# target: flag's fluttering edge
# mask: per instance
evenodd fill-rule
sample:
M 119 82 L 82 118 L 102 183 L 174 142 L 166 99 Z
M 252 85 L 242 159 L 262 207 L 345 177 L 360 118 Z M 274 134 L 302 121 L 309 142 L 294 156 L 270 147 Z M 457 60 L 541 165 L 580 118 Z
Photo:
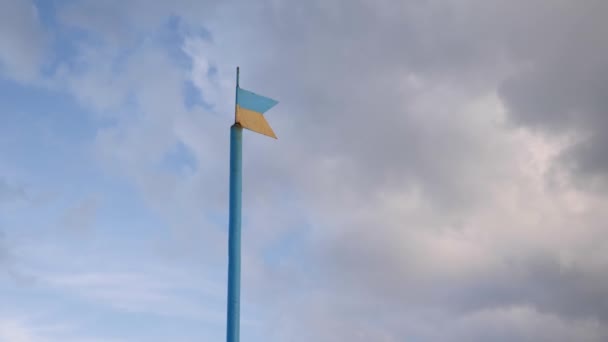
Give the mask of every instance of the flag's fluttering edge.
M 251 92 L 238 87 L 237 90 L 236 113 L 236 123 L 240 124 L 242 127 L 261 134 L 269 136 L 276 139 L 277 137 L 268 123 L 263 114 L 278 103 L 278 101 Z

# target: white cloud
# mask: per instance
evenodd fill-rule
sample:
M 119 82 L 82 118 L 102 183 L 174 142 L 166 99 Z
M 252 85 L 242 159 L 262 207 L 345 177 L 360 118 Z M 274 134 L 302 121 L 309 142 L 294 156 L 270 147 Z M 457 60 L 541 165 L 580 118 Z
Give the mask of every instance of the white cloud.
M 108 306 L 120 311 L 192 318 L 217 324 L 222 322 L 223 316 L 222 312 L 217 312 L 192 302 L 192 296 L 199 298 L 207 296 L 213 299 L 220 296 L 223 292 L 216 292 L 215 287 L 207 288 L 194 286 L 201 285 L 200 280 L 190 277 L 176 277 L 176 272 L 169 272 L 164 275 L 151 275 L 131 273 L 92 273 L 58 274 L 43 276 L 40 280 L 59 290 L 67 293 L 76 294 L 87 300 L 94 301 L 97 305 Z M 204 290 L 213 292 L 205 294 Z
M 73 326 L 57 323 L 53 323 L 49 324 L 48 321 L 42 321 L 40 318 L 34 319 L 30 317 L 18 316 L 13 313 L 0 316 L 0 341 L 7 342 L 58 342 L 62 341 L 69 342 L 120 342 L 125 340 L 106 338 L 97 338 L 81 334 Z

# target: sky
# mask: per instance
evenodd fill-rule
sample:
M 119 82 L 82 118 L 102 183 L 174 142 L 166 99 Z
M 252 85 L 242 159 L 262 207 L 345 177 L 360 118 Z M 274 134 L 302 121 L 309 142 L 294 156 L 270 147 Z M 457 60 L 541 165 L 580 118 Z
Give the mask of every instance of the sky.
M 280 101 L 266 116 L 279 139 L 244 133 L 243 244 L 241 339 L 245 341 L 380 341 L 440 342 L 445 341 L 608 341 L 608 112 L 608 41 L 607 2 L 603 0 L 256 0 L 170 0 L 0 0 L 0 342 L 220 341 L 225 339 L 229 128 L 233 121 L 236 65 L 241 67 L 241 86 Z

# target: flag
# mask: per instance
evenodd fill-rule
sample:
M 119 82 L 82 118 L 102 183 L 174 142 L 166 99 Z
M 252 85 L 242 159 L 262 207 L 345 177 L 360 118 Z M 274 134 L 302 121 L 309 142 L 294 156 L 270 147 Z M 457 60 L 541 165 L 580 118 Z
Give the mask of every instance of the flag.
M 278 101 L 262 96 L 241 88 L 237 86 L 236 113 L 236 123 L 240 124 L 242 127 L 261 134 L 277 139 L 275 134 L 263 115 L 267 111 L 278 103 Z

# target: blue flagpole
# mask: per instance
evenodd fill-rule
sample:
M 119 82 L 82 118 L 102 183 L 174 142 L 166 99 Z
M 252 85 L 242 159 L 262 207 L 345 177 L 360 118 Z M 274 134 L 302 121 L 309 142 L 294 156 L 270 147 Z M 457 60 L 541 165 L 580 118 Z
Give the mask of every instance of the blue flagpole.
M 229 256 L 228 265 L 228 287 L 227 310 L 227 342 L 239 342 L 240 324 L 240 298 L 241 230 L 241 206 L 242 184 L 242 127 L 235 121 L 230 130 L 230 165 L 229 208 L 229 231 L 228 252 Z M 238 102 L 239 72 L 239 68 L 237 67 L 236 90 L 236 104 Z M 236 120 L 236 105 L 235 103 L 235 118 Z

